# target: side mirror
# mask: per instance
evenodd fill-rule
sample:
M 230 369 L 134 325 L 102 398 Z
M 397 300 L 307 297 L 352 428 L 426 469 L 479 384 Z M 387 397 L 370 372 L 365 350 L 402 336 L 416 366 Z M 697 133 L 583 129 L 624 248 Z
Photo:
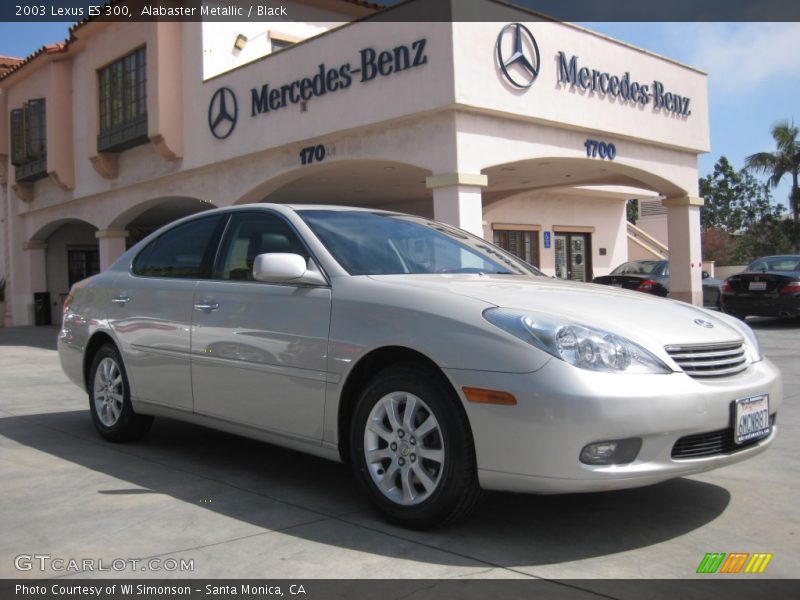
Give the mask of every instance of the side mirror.
M 257 281 L 269 283 L 295 283 L 302 284 L 323 285 L 327 283 L 314 264 L 314 270 L 309 270 L 305 259 L 298 254 L 286 253 L 265 253 L 256 256 L 253 265 L 253 278 Z
M 710 274 L 706 271 L 702 271 L 702 279 L 706 279 L 710 277 Z

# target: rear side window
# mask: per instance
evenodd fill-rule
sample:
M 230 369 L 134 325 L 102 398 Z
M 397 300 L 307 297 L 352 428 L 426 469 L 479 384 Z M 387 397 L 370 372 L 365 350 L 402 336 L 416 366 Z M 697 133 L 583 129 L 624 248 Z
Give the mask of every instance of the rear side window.
M 206 278 L 210 276 L 211 266 L 216 249 L 217 235 L 223 217 L 219 215 L 192 221 L 171 229 L 152 242 L 139 253 L 133 264 L 133 273 L 140 276 L 176 278 Z

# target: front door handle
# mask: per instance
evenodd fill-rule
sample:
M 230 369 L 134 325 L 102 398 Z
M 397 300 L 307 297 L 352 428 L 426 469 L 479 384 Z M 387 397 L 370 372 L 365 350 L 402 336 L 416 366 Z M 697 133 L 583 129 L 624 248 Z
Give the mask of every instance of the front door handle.
M 194 305 L 195 310 L 202 311 L 215 311 L 219 309 L 219 303 L 211 301 L 205 300 L 195 304 Z
M 126 295 L 121 295 L 111 299 L 112 303 L 119 304 L 126 304 L 130 301 L 130 297 Z

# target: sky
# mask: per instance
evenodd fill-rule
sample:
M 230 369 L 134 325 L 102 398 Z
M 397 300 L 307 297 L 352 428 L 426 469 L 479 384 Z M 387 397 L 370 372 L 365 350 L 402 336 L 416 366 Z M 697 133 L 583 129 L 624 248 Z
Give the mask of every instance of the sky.
M 772 125 L 781 120 L 791 120 L 800 125 L 800 54 L 797 43 L 800 38 L 800 22 L 719 23 L 604 23 L 580 23 L 588 28 L 701 69 L 709 74 L 709 99 L 711 152 L 699 157 L 699 170 L 701 177 L 712 172 L 714 164 L 720 156 L 726 155 L 736 169 L 743 167 L 745 156 L 758 152 L 775 150 L 775 144 L 769 133 Z M 0 55 L 26 56 L 43 45 L 60 41 L 67 37 L 68 23 L 12 23 L 0 22 Z M 787 206 L 790 184 L 788 176 L 773 193 L 775 201 Z

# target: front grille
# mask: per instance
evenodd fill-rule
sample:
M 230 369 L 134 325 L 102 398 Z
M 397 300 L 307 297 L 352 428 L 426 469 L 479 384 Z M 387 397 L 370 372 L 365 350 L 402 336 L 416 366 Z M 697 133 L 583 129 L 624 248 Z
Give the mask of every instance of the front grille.
M 697 378 L 725 376 L 741 372 L 746 368 L 745 348 L 743 342 L 728 342 L 730 343 L 695 345 L 674 345 L 666 346 L 665 350 L 687 375 Z
M 734 440 L 734 429 L 730 427 L 725 429 L 682 437 L 676 441 L 672 449 L 671 458 L 678 459 L 698 458 L 733 453 L 757 444 L 765 438 L 753 440 L 737 445 Z M 770 415 L 770 434 L 775 421 L 775 415 Z

